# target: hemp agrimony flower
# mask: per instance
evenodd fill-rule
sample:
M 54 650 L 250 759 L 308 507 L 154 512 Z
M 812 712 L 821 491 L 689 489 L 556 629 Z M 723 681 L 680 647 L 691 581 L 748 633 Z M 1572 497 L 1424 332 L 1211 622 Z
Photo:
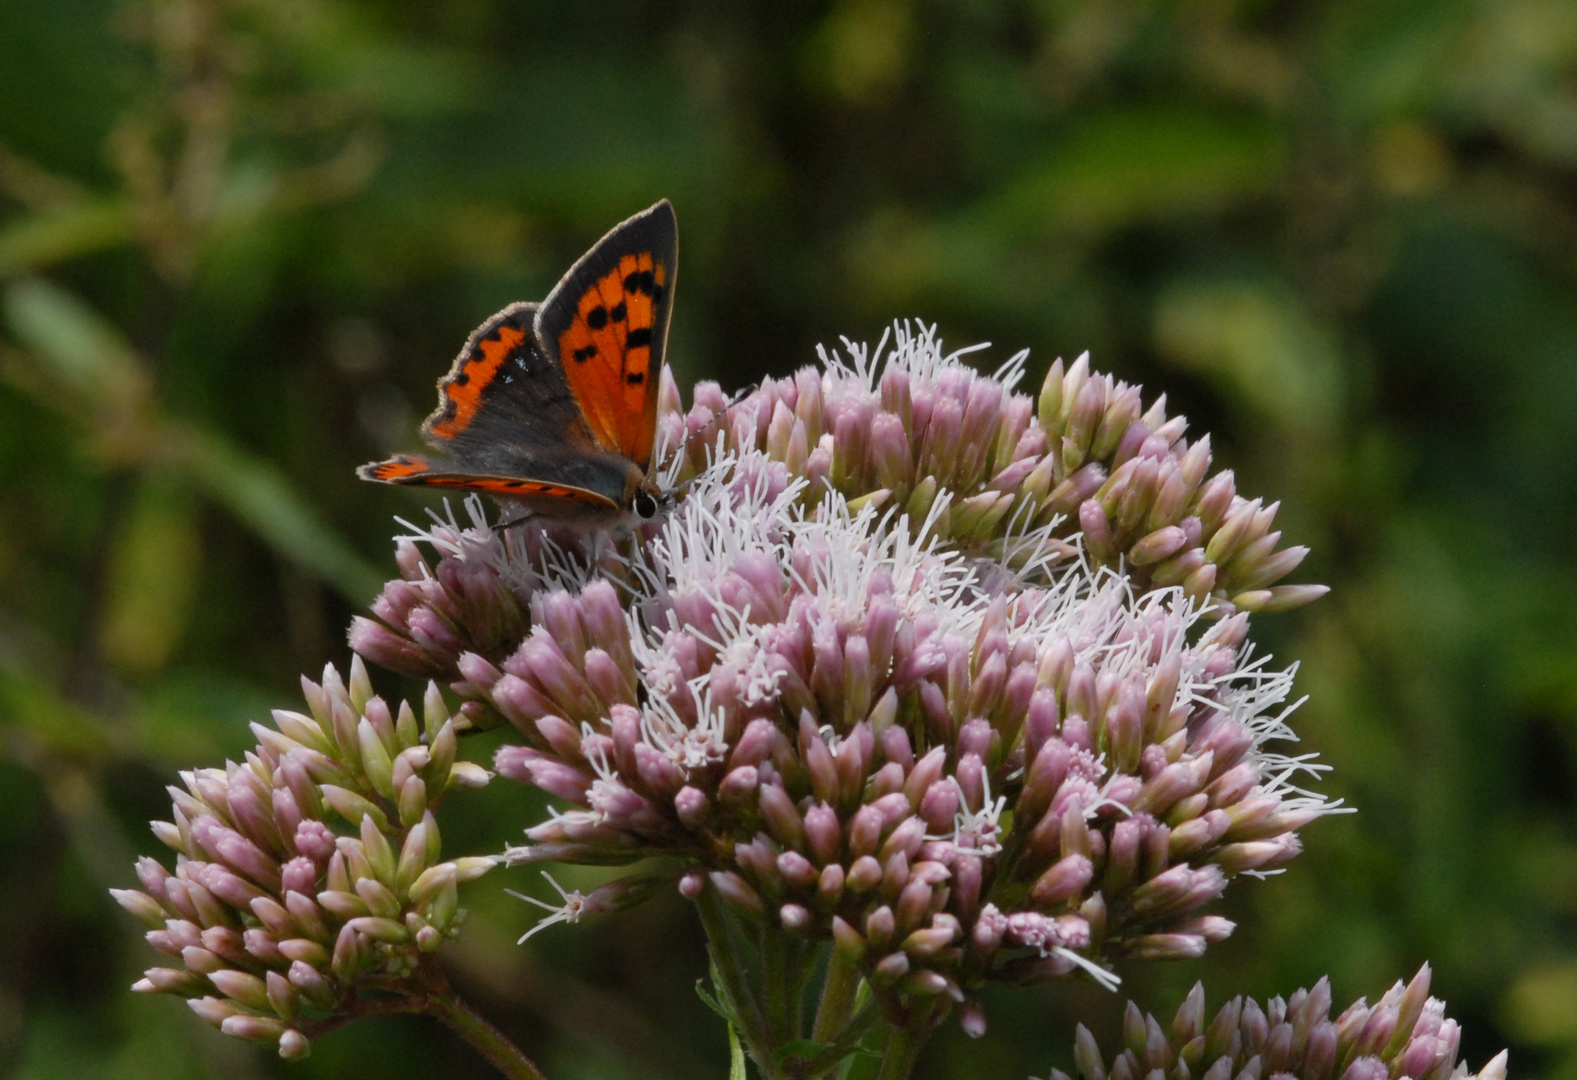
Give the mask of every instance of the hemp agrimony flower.
M 402 539 L 402 573 L 351 635 L 362 653 L 407 673 L 445 674 L 479 723 L 507 719 L 525 740 L 497 752 L 496 769 L 568 804 L 528 830 L 510 860 L 626 863 L 667 855 L 681 893 L 704 906 L 718 901 L 767 939 L 791 939 L 790 952 L 829 942 L 841 977 L 865 982 L 890 1022 L 923 1035 L 957 1004 L 974 1034 L 984 1029 L 975 991 L 987 982 L 1030 983 L 1083 972 L 1110 983 L 1109 960 L 1197 956 L 1233 924 L 1204 910 L 1236 876 L 1271 872 L 1299 853 L 1298 828 L 1334 808 L 1296 783 L 1322 767 L 1279 752 L 1293 670 L 1273 670 L 1246 645 L 1249 612 L 1289 607 L 1320 595 L 1322 587 L 1272 585 L 1304 557 L 1301 547 L 1275 552 L 1274 510 L 1236 496 L 1230 473 L 1208 478 L 1209 442 L 1187 443 L 1183 421 L 1078 363 L 1054 366 L 1037 401 L 1015 393 L 1022 355 L 988 378 L 901 325 L 884 360 L 856 347 L 733 403 L 705 384 L 687 415 L 666 383 L 659 431 L 667 445 L 685 447 L 673 515 L 625 542 L 489 528 L 478 500 L 468 502 L 469 527 L 450 518 Z M 736 984 L 731 1007 L 758 1061 L 786 1022 Z M 649 877 L 611 885 L 601 908 L 627 906 L 651 892 Z M 579 919 L 586 898 L 567 898 L 552 920 Z M 440 556 L 435 570 L 409 544 L 427 540 Z
M 1444 1015 L 1445 1003 L 1428 996 L 1431 973 L 1426 964 L 1407 985 L 1399 981 L 1372 1007 L 1362 998 L 1331 1019 L 1332 994 L 1327 979 L 1321 979 L 1311 990 L 1299 989 L 1287 1000 L 1273 998 L 1263 1006 L 1251 999 L 1233 998 L 1207 1021 L 1204 986 L 1196 983 L 1168 1029 L 1129 1001 L 1123 1021 L 1123 1049 L 1107 1062 L 1090 1032 L 1080 1024 L 1075 1038 L 1075 1061 L 1081 1080 L 1136 1080 L 1149 1076 L 1180 1078 L 1202 1075 L 1202 1080 L 1224 1080 L 1247 1075 L 1267 1075 L 1305 1080 L 1505 1080 L 1508 1055 L 1503 1050 L 1474 1075 L 1457 1058 L 1461 1030 Z M 1051 1080 L 1070 1080 L 1061 1070 L 1052 1069 Z
M 179 994 L 200 1017 L 232 1036 L 277 1046 L 284 1058 L 304 1057 L 313 1033 L 369 1009 L 357 996 L 362 988 L 413 990 L 441 979 L 424 959 L 464 921 L 456 886 L 485 874 L 497 861 L 487 856 L 441 861 L 441 842 L 432 811 L 448 789 L 485 785 L 489 775 L 477 765 L 456 760 L 456 724 L 435 687 L 427 694 L 422 725 L 405 702 L 395 711 L 374 694 L 358 657 L 347 685 L 331 665 L 320 684 L 302 679 L 310 715 L 276 709 L 274 728 L 253 724 L 259 742 L 243 763 L 183 773 L 184 789 L 171 786 L 172 820 L 153 823 L 154 834 L 177 854 L 174 872 L 147 856 L 136 867 L 144 890 L 113 890 L 116 901 L 150 927 L 146 940 L 181 966 L 151 968 L 133 990 Z M 427 1002 L 393 1000 L 393 1005 L 425 1009 Z M 371 1010 L 391 1011 L 387 1001 Z

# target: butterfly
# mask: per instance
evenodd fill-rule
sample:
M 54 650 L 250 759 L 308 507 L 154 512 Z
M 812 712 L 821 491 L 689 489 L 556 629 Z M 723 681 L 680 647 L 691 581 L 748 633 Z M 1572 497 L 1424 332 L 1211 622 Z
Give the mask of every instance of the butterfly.
M 439 405 L 423 424 L 422 437 L 444 457 L 403 454 L 358 468 L 360 478 L 388 483 L 486 492 L 522 510 L 522 519 L 589 530 L 632 526 L 656 517 L 670 501 L 657 486 L 653 468 L 659 386 L 676 274 L 677 228 L 672 205 L 665 199 L 614 227 L 571 267 L 542 303 L 514 302 L 473 331 L 447 374 L 438 381 Z

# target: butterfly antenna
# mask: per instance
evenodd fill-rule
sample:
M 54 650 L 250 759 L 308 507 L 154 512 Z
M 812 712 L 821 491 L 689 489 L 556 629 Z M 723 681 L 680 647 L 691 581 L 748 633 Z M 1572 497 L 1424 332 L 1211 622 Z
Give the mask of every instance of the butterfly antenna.
M 750 383 L 735 392 L 724 405 L 721 411 L 714 413 L 711 419 L 700 428 L 686 437 L 679 445 L 669 452 L 662 464 L 661 469 L 665 471 L 672 465 L 679 456 L 687 454 L 694 444 L 709 437 L 719 423 L 731 410 L 759 388 L 759 383 Z M 680 490 L 687 489 L 694 478 L 681 484 Z

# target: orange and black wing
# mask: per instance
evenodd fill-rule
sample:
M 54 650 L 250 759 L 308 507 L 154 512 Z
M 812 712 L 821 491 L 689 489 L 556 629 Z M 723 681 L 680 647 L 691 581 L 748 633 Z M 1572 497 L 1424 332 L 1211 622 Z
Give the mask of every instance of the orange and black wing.
M 577 262 L 543 303 L 537 318 L 538 335 L 546 350 L 556 358 L 587 426 L 602 448 L 630 460 L 644 473 L 649 467 L 655 439 L 657 398 L 676 273 L 677 229 L 672 207 L 665 199 L 614 228 Z
M 577 491 L 609 505 L 623 505 L 631 486 L 632 465 L 602 447 L 589 428 L 556 358 L 540 347 L 535 330 L 537 304 L 517 303 L 494 315 L 473 332 L 448 373 L 438 383 L 439 405 L 423 425 L 423 437 L 447 459 L 435 461 L 410 455 L 364 466 L 358 472 L 365 479 L 401 484 L 467 488 L 501 495 L 581 498 Z
M 614 500 L 588 489 L 521 478 L 448 471 L 445 462 L 436 462 L 417 455 L 399 455 L 386 461 L 360 466 L 357 474 L 364 479 L 403 485 L 454 488 L 484 492 L 497 496 L 525 500 L 563 501 L 590 508 L 616 510 L 619 506 Z

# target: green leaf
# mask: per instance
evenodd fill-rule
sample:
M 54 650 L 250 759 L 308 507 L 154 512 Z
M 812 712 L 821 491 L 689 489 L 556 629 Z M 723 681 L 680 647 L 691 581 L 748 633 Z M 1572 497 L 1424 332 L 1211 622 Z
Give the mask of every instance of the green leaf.
M 294 491 L 285 476 L 271 464 L 233 445 L 224 434 L 198 426 L 165 423 L 157 441 L 177 468 L 202 491 L 228 508 L 266 543 L 359 604 L 378 594 L 384 577 L 361 560 Z M 145 363 L 121 331 L 72 293 L 40 278 L 16 281 L 4 294 L 4 312 L 12 330 L 68 395 L 74 393 L 93 410 L 107 416 L 121 414 L 150 392 Z
M 41 278 L 28 278 L 15 282 L 5 290 L 3 310 L 13 334 L 61 384 L 64 391 L 75 394 L 95 410 L 121 410 L 147 393 L 148 379 L 144 363 L 124 334 L 73 293 Z
M 0 278 L 12 276 L 125 243 L 131 239 L 131 217 L 127 203 L 116 201 L 84 201 L 40 212 L 13 222 L 0 231 Z
M 781 1064 L 794 1057 L 807 1059 L 812 1058 L 832 1044 L 817 1041 L 809 1038 L 802 1038 L 788 1041 L 777 1048 L 774 1054 L 774 1059 L 777 1063 Z
M 180 483 L 165 470 L 150 470 L 141 477 L 129 512 L 113 531 L 100 642 L 106 659 L 117 671 L 134 676 L 155 672 L 168 662 L 188 626 L 196 595 L 202 548 L 194 496 L 188 484 Z
M 0 656 L 0 729 L 16 728 L 50 753 L 92 759 L 112 757 L 115 750 L 102 722 L 62 696 L 35 673 L 22 656 Z
M 727 1027 L 730 1051 L 730 1069 L 729 1076 L 730 1080 L 746 1080 L 746 1066 L 745 1057 L 740 1039 L 734 1026 L 730 1023 Z
M 385 577 L 360 559 L 297 495 L 284 475 L 271 464 L 236 447 L 219 432 L 192 427 L 185 430 L 186 451 L 182 465 L 205 492 L 224 505 L 272 547 L 340 591 L 347 599 L 363 604 L 378 594 Z
M 705 986 L 705 980 L 696 980 L 696 991 L 699 998 L 713 1011 L 730 1025 L 732 1031 L 733 1015 L 732 1010 L 726 1005 L 720 995 L 715 995 Z M 717 985 L 716 974 L 714 965 L 713 977 L 713 985 Z
M 1271 281 L 1250 278 L 1238 280 L 1183 279 L 1162 289 L 1155 308 L 1155 339 L 1162 354 L 1184 366 L 1206 374 L 1227 388 L 1247 406 L 1283 429 L 1311 432 L 1327 431 L 1340 413 L 1343 401 L 1341 382 L 1342 360 L 1337 333 L 1287 290 Z

